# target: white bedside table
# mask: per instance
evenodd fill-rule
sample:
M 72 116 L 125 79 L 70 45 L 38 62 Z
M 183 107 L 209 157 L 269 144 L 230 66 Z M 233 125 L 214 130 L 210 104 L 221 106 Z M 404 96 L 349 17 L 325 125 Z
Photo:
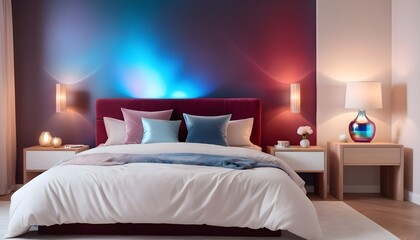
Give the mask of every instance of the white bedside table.
M 277 148 L 273 146 L 268 146 L 267 151 L 268 153 L 280 158 L 288 164 L 291 168 L 297 172 L 304 173 L 316 173 L 315 184 L 315 190 L 321 198 L 326 199 L 327 197 L 327 181 L 326 158 L 326 151 L 324 148 L 317 146 L 312 146 L 307 148 L 303 148 L 299 146 L 293 146 L 286 148 Z
M 57 148 L 49 147 L 36 146 L 24 148 L 23 152 L 24 158 L 23 164 L 24 174 L 24 184 L 25 184 L 38 175 L 47 170 L 61 161 L 65 159 L 73 156 L 78 153 L 89 149 L 89 145 L 83 145 L 83 147 L 75 148 L 68 149 L 63 146 Z

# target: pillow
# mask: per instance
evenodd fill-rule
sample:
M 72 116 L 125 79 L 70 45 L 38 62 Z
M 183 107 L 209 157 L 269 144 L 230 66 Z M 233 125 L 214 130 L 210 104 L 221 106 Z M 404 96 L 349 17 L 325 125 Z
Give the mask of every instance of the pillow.
M 250 141 L 250 137 L 252 132 L 253 122 L 254 118 L 246 118 L 248 119 L 243 119 L 239 120 L 229 121 L 227 129 L 227 139 L 229 146 L 250 146 L 254 144 Z
M 141 143 L 148 143 L 171 142 L 178 142 L 178 134 L 181 121 L 179 120 L 175 121 L 161 120 L 150 119 L 146 118 L 142 118 L 143 132 L 143 138 Z
M 143 128 L 141 118 L 143 117 L 151 119 L 169 120 L 171 116 L 173 109 L 162 111 L 149 112 L 147 111 L 139 111 L 121 108 L 124 118 L 126 129 L 126 136 L 124 140 L 125 144 L 137 143 L 141 143 L 143 136 Z
M 103 118 L 104 122 L 105 128 L 108 138 L 104 145 L 117 145 L 124 144 L 124 140 L 126 135 L 126 129 L 125 122 L 122 120 L 106 117 Z
M 231 114 L 227 115 L 217 116 L 199 116 L 187 114 L 183 113 L 188 132 L 186 142 L 201 143 L 213 144 L 217 145 L 228 146 L 227 137 L 226 137 L 228 121 L 230 120 Z

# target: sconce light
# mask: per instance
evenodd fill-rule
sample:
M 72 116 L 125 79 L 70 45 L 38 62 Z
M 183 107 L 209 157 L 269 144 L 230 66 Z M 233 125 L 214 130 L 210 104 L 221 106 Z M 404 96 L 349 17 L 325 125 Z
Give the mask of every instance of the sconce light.
M 349 108 L 358 109 L 358 115 L 354 120 L 350 122 L 349 126 L 349 130 L 350 136 L 354 142 L 369 142 L 375 137 L 376 127 L 373 121 L 368 118 L 365 111 L 367 109 L 375 109 L 382 108 L 382 99 L 381 82 L 353 82 L 351 83 L 347 83 L 346 88 L 345 108 Z
M 292 83 L 290 86 L 290 111 L 293 113 L 300 113 L 300 84 L 298 83 Z
M 62 84 L 56 84 L 56 112 L 62 112 L 66 111 L 66 86 Z

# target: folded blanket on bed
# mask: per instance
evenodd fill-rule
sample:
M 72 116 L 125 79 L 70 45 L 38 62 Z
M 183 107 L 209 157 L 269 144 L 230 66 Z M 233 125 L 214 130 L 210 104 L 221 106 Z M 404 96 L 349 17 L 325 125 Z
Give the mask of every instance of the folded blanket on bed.
M 66 160 L 58 165 L 96 165 L 101 166 L 126 164 L 131 163 L 154 163 L 177 164 L 191 165 L 208 166 L 220 167 L 241 170 L 250 169 L 260 167 L 272 167 L 281 169 L 280 166 L 270 163 L 264 163 L 248 158 L 217 155 L 206 154 L 186 153 L 173 153 L 151 154 L 125 154 L 103 153 L 93 153 L 95 154 L 78 155 L 73 158 Z

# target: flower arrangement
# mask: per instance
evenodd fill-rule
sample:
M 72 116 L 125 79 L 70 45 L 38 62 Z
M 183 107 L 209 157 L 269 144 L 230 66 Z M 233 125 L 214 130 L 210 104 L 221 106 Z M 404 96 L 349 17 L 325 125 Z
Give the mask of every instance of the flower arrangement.
M 313 133 L 313 131 L 310 126 L 300 126 L 297 130 L 297 134 L 301 135 L 302 137 L 302 139 L 307 139 L 308 135 Z

